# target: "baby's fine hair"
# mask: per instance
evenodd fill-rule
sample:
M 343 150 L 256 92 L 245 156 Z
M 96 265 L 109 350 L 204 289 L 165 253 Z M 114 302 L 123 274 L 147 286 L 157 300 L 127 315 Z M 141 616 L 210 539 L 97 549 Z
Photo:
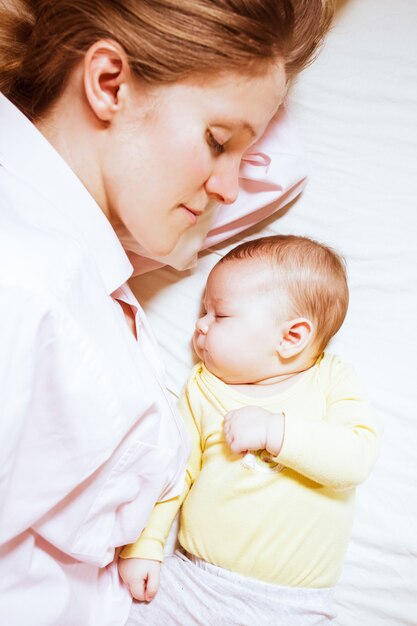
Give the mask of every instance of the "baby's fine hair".
M 314 346 L 319 355 L 341 326 L 347 313 L 349 297 L 345 263 L 343 258 L 331 248 L 310 238 L 292 235 L 277 235 L 260 238 L 242 243 L 230 251 L 221 259 L 220 263 L 236 260 L 254 259 L 270 264 L 273 274 L 272 289 L 284 290 L 290 300 L 291 316 L 309 318 L 315 326 Z

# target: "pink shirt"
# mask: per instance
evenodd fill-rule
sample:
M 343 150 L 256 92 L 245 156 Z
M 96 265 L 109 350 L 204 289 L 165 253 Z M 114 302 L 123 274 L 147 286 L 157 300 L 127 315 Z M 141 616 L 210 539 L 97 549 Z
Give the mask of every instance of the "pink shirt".
M 157 499 L 173 496 L 181 489 L 188 448 L 182 423 L 166 392 L 163 369 L 157 346 L 140 307 L 125 281 L 131 276 L 132 266 L 105 216 L 72 171 L 31 123 L 1 96 L 0 103 L 0 421 L 1 458 L 0 473 L 0 624 L 11 626 L 121 626 L 127 619 L 132 598 L 121 583 L 113 560 L 115 548 L 136 539 Z M 129 328 L 117 298 L 127 301 L 136 311 L 137 342 Z
M 9 626 L 122 626 L 128 618 L 131 598 L 119 578 L 113 559 L 116 548 L 137 539 L 155 502 L 180 492 L 189 447 L 182 425 L 166 391 L 163 370 L 157 346 L 141 308 L 126 283 L 134 270 L 106 217 L 72 171 L 35 127 L 0 94 L 0 433 L 1 449 L 0 478 L 0 623 Z M 285 112 L 271 125 L 265 141 L 272 147 L 270 156 L 259 147 L 242 166 L 242 203 L 213 210 L 213 219 L 204 223 L 189 239 L 192 263 L 198 248 L 218 242 L 268 215 L 296 195 L 304 183 Z M 135 312 L 137 341 L 131 333 L 118 300 L 124 300 Z M 143 272 L 147 262 L 135 252 L 130 255 Z M 282 140 L 284 148 L 280 157 L 275 143 Z

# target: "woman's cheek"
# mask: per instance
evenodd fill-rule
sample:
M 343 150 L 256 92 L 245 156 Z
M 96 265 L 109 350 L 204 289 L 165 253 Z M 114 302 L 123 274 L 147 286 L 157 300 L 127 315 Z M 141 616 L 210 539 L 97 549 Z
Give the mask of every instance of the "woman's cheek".
M 212 160 L 210 156 L 209 149 L 205 142 L 200 142 L 196 141 L 191 149 L 190 148 L 188 142 L 184 156 L 182 170 L 184 172 L 184 166 L 187 176 L 194 181 L 198 180 L 204 182 L 209 178 L 212 168 Z

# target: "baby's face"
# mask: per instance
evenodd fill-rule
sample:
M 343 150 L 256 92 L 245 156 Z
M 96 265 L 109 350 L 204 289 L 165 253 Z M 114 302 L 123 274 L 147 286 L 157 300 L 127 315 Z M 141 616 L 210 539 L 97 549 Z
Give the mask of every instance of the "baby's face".
M 211 372 L 226 383 L 233 384 L 255 383 L 280 374 L 281 365 L 277 352 L 277 346 L 280 339 L 280 323 L 285 317 L 286 302 L 282 302 L 267 289 L 262 290 L 261 285 L 267 284 L 271 277 L 269 268 L 258 262 L 250 260 L 232 260 L 215 266 L 209 276 L 205 290 L 203 315 L 197 322 L 193 340 L 194 348 L 197 354 Z

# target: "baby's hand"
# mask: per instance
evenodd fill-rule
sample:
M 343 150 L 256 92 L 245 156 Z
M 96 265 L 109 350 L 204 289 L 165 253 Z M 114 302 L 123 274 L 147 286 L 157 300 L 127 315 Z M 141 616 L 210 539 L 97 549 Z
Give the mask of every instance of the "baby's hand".
M 279 454 L 282 446 L 284 434 L 284 423 L 285 417 L 283 413 L 277 414 L 273 414 L 261 407 L 247 406 L 228 412 L 224 419 L 224 431 L 226 441 L 232 451 L 236 453 L 245 452 L 249 450 L 254 450 L 265 449 L 275 456 Z
M 118 565 L 119 573 L 122 579 L 130 591 L 131 594 L 136 600 L 149 602 L 153 599 L 157 592 L 159 586 L 161 563 L 158 561 L 148 559 L 132 558 L 125 559 L 119 558 Z

